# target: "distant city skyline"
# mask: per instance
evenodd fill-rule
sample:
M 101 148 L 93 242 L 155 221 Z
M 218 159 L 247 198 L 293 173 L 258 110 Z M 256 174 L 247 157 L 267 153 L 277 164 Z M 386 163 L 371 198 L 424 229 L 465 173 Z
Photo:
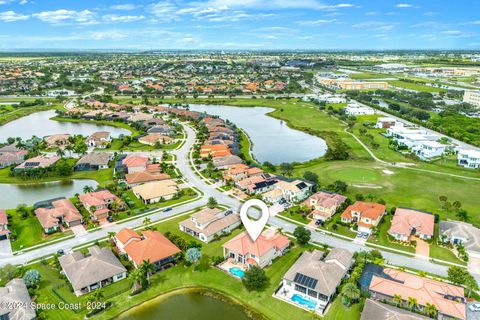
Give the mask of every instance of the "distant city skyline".
M 439 49 L 470 50 L 480 49 L 480 2 L 463 0 L 458 1 L 433 0 L 397 1 L 385 0 L 375 1 L 353 0 L 324 1 L 318 0 L 225 0 L 191 1 L 172 0 L 160 1 L 106 1 L 0 0 L 0 50 L 43 49 L 120 49 L 143 50 L 181 49 L 186 50 L 291 50 L 295 49 L 314 50 L 352 50 Z

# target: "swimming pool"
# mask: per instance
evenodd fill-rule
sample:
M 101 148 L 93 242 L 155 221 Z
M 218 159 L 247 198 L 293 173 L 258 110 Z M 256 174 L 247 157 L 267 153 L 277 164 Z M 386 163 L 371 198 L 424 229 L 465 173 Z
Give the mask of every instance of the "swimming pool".
M 240 278 L 242 278 L 246 272 L 241 269 L 237 267 L 231 267 L 229 270 L 230 273 Z
M 292 301 L 295 302 L 300 303 L 298 304 L 306 306 L 310 309 L 315 309 L 317 302 L 313 301 L 314 300 L 307 299 L 297 294 L 294 294 L 291 298 Z

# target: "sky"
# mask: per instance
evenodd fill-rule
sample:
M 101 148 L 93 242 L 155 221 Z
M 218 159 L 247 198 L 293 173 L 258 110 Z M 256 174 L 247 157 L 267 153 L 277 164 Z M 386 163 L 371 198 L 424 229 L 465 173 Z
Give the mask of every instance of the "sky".
M 321 50 L 344 49 L 460 49 L 467 50 L 480 49 L 480 0 L 474 0 L 337 0 L 209 0 L 205 1 L 171 0 L 157 1 L 79 0 L 0 0 L 0 50 L 31 49 L 128 49 L 140 50 L 163 49 L 272 50 L 293 49 Z

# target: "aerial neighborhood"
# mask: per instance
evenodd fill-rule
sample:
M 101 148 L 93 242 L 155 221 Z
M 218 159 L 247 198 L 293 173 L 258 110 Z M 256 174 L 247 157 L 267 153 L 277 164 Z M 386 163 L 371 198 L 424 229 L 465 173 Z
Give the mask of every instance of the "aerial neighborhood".
M 163 304 L 153 297 L 194 296 L 182 310 L 196 310 L 189 304 L 208 297 L 237 304 L 255 319 L 477 319 L 480 312 L 480 224 L 479 211 L 480 150 L 478 90 L 480 71 L 478 53 L 430 52 L 392 52 L 384 55 L 377 52 L 153 52 L 137 53 L 101 53 L 26 56 L 6 62 L 0 57 L 0 296 L 0 319 L 92 319 L 137 318 L 138 305 Z M 252 199 L 265 204 L 267 216 L 255 239 L 240 209 Z M 257 224 L 259 210 L 250 208 L 247 216 Z M 77 309 L 41 308 L 48 304 L 58 307 L 66 302 Z M 23 307 L 6 308 L 11 301 Z

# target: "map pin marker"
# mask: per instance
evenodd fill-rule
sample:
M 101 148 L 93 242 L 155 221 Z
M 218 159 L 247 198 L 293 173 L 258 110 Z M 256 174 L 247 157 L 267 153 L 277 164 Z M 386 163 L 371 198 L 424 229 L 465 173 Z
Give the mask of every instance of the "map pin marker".
M 247 232 L 253 241 L 255 242 L 258 237 L 261 233 L 269 218 L 269 211 L 267 205 L 263 201 L 256 199 L 252 199 L 245 202 L 242 206 L 240 210 L 240 217 L 242 222 L 245 227 Z M 250 219 L 247 213 L 248 209 L 253 206 L 258 207 L 261 211 L 261 215 L 258 220 L 254 220 Z

